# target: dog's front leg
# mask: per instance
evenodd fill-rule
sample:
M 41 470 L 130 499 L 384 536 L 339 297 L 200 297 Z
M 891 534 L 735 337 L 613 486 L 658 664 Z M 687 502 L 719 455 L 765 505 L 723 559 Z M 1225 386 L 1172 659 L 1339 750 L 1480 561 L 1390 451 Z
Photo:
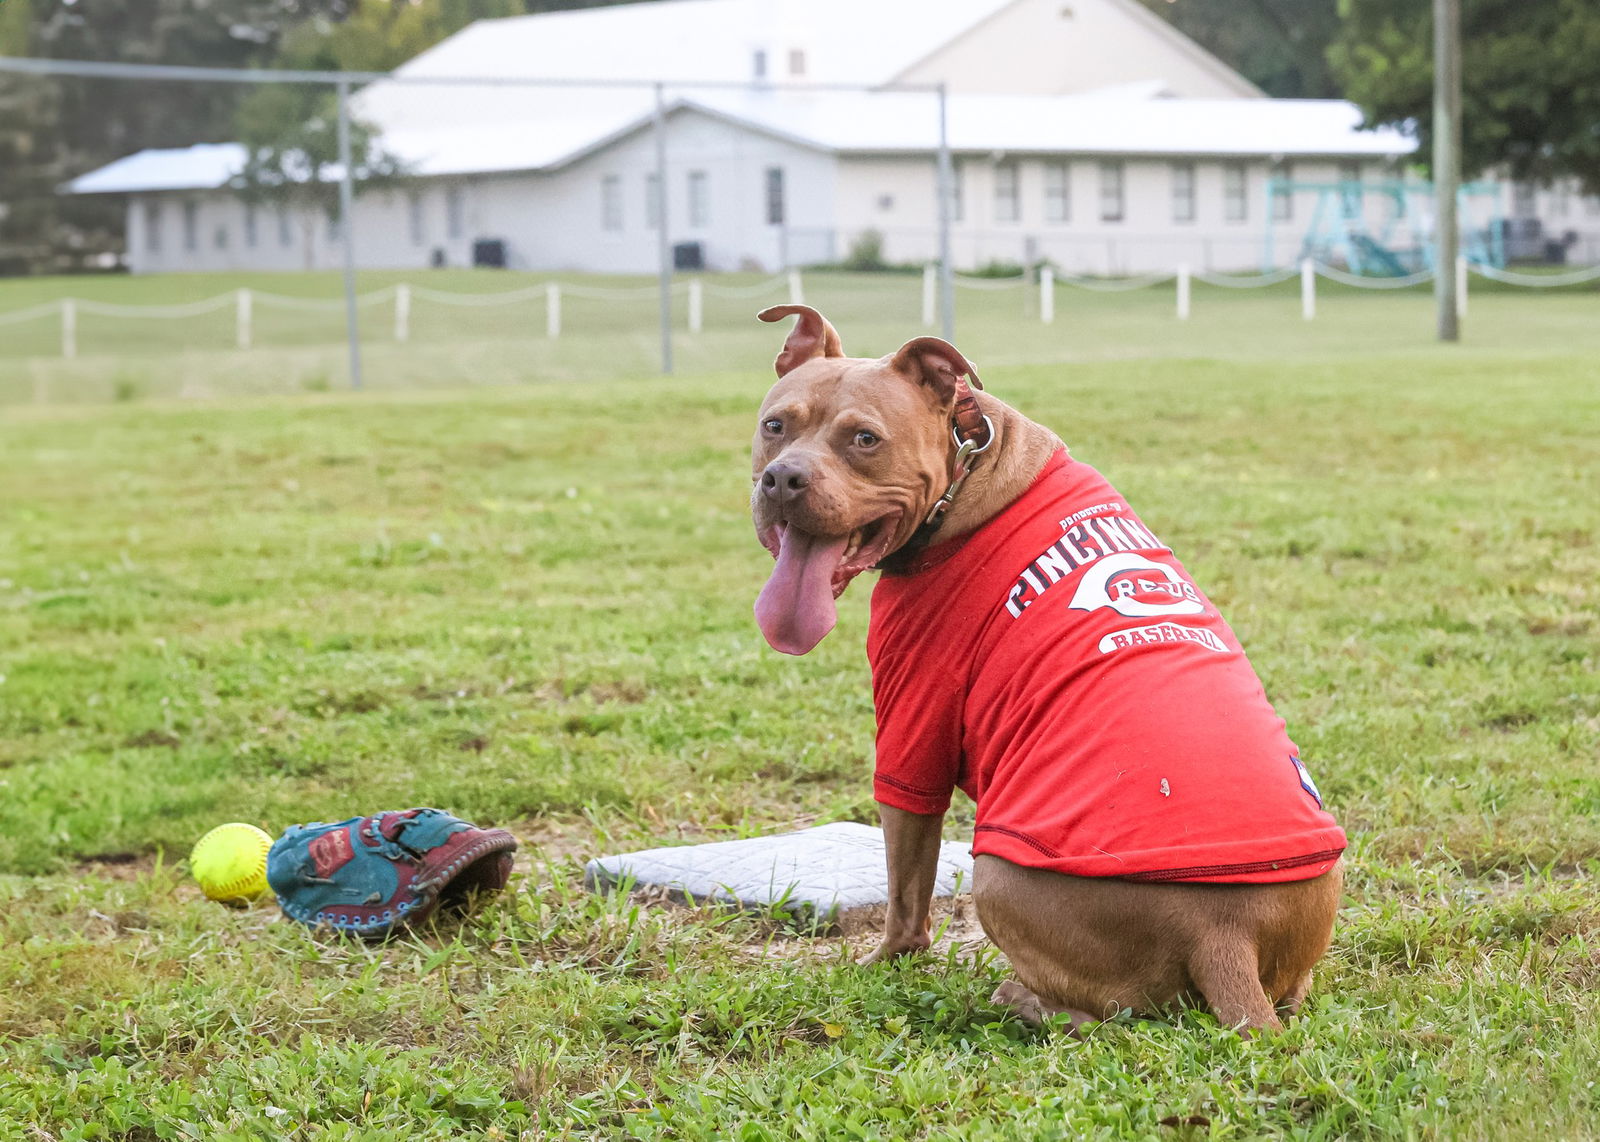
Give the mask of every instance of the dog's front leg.
M 880 803 L 880 818 L 885 836 L 889 889 L 889 901 L 882 942 L 876 950 L 857 961 L 863 965 L 925 950 L 930 944 L 930 918 L 931 900 L 937 874 L 943 815 L 919 815 Z

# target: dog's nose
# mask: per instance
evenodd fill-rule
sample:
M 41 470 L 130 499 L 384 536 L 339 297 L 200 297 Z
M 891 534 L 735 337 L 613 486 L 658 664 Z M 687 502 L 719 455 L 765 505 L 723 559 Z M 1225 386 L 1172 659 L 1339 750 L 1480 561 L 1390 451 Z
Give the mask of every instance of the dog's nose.
M 767 466 L 762 475 L 761 482 L 763 495 L 781 503 L 806 489 L 810 483 L 809 475 L 801 466 L 791 461 L 777 460 Z

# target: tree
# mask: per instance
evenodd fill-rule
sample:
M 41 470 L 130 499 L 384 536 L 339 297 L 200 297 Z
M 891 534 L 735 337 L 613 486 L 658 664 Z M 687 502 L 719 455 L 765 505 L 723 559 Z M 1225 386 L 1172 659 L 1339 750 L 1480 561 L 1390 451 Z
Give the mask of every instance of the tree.
M 120 246 L 123 215 L 120 203 L 103 197 L 58 196 L 55 188 L 74 176 L 142 148 L 227 140 L 238 90 L 212 85 L 198 98 L 194 83 L 131 83 L 113 80 L 0 75 L 0 271 L 77 267 Z M 285 29 L 314 15 L 333 16 L 343 13 L 343 0 L 5 0 L 0 5 L 0 51 L 30 57 L 240 67 L 272 50 Z
M 245 202 L 266 204 L 298 213 L 302 227 L 302 246 L 307 270 L 312 268 L 313 230 L 317 217 L 332 220 L 338 216 L 341 177 L 337 133 L 337 96 L 323 87 L 263 86 L 240 110 L 240 138 L 248 153 L 244 170 L 232 182 Z M 394 184 L 405 174 L 402 162 L 383 148 L 374 128 L 354 119 L 350 125 L 353 185 L 357 193 Z
M 1336 98 L 1340 93 L 1326 61 L 1326 50 L 1339 28 L 1337 0 L 1143 0 L 1144 5 L 1273 96 L 1289 98 Z
M 1462 0 L 1463 172 L 1470 177 L 1503 166 L 1515 179 L 1547 183 L 1562 177 L 1578 178 L 1587 193 L 1600 194 L 1600 5 L 1594 0 Z M 1427 167 L 1432 153 L 1432 21 L 1430 0 L 1339 0 L 1344 25 L 1328 56 L 1348 95 L 1363 108 L 1368 126 L 1392 125 L 1414 132 L 1419 140 L 1418 161 Z

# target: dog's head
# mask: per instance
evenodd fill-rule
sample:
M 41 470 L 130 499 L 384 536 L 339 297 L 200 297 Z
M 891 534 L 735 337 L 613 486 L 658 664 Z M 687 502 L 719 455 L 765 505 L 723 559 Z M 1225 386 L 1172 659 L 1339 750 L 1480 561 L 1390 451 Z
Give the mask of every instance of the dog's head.
M 756 604 L 756 617 L 768 642 L 782 653 L 806 654 L 832 629 L 836 619 L 834 601 L 854 577 L 907 544 L 949 484 L 952 458 L 951 419 L 959 380 L 973 369 L 957 349 L 936 337 L 918 337 L 878 360 L 845 357 L 837 331 L 818 311 L 803 305 L 779 305 L 760 312 L 761 321 L 798 318 L 774 364 L 779 378 L 762 403 L 753 443 L 752 513 L 758 537 L 778 561 Z

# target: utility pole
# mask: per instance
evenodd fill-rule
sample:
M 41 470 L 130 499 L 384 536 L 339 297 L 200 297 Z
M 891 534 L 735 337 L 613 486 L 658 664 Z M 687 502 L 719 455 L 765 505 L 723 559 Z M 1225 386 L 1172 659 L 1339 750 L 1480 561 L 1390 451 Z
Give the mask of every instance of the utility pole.
M 1461 173 L 1461 39 L 1460 0 L 1433 0 L 1435 73 L 1433 128 L 1433 179 L 1435 198 L 1435 243 L 1434 260 L 1437 339 L 1453 343 L 1460 339 L 1456 265 L 1459 254 L 1458 192 Z
M 946 83 L 940 82 L 937 87 L 938 139 L 936 159 L 936 179 L 941 333 L 946 341 L 953 341 L 955 321 L 954 275 L 951 245 L 951 227 L 953 210 L 954 172 L 948 133 L 948 93 Z
M 355 291 L 354 225 L 353 212 L 353 165 L 349 108 L 349 82 L 343 78 L 336 83 L 337 103 L 337 143 L 340 167 L 339 216 L 342 253 L 342 272 L 345 307 L 350 381 L 352 389 L 360 390 L 363 386 L 358 310 Z

